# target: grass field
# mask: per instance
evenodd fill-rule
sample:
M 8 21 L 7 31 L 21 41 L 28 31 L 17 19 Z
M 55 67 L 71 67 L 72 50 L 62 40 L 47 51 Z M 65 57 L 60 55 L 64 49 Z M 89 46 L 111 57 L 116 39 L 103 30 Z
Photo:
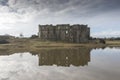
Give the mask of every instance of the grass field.
M 17 51 L 38 51 L 42 49 L 49 49 L 64 48 L 74 48 L 79 47 L 94 48 L 109 47 L 120 47 L 120 41 L 111 41 L 107 40 L 106 43 L 107 44 L 93 43 L 72 43 L 58 42 L 44 41 L 42 41 L 38 39 L 11 39 L 9 44 L 0 44 L 0 51 L 6 51 L 10 52 Z
M 111 46 L 116 47 L 116 46 L 120 47 L 120 40 L 112 40 L 114 41 L 110 40 L 106 40 L 106 44 L 109 46 Z

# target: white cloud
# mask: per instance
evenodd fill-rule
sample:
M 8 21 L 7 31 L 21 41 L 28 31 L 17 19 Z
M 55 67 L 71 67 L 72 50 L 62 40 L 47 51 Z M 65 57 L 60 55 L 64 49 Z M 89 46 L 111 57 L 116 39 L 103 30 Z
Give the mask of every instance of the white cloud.
M 120 31 L 107 30 L 106 31 L 98 32 L 92 34 L 93 37 L 120 37 Z
M 107 28 L 112 27 L 113 29 L 113 25 L 116 25 L 116 29 L 119 25 L 120 26 L 118 23 L 120 19 L 119 16 L 119 4 L 118 6 L 119 0 L 105 0 L 107 1 L 103 0 L 5 0 L 1 0 L 0 3 L 0 34 L 6 33 L 16 35 L 17 33 L 17 35 L 22 32 L 23 33 L 27 36 L 36 33 L 37 35 L 38 24 L 57 24 L 63 23 L 63 24 L 67 23 L 74 24 L 74 23 L 81 24 L 88 24 L 92 29 L 97 28 L 101 29 L 105 27 Z M 7 30 L 7 32 L 4 31 Z

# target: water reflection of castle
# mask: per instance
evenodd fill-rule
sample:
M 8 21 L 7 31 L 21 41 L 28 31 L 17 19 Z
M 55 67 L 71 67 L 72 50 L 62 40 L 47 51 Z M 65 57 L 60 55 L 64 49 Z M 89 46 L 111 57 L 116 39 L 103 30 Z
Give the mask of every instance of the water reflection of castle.
M 42 50 L 38 52 L 39 51 L 35 52 L 29 52 L 33 55 L 38 55 L 39 61 L 39 66 L 53 66 L 51 65 L 64 66 L 69 67 L 70 65 L 77 66 L 83 66 L 88 65 L 88 62 L 90 62 L 90 53 L 91 49 L 87 48 L 73 48 L 71 49 L 56 49 L 46 50 Z M 5 52 L 3 51 L 1 52 L 0 50 L 0 56 L 3 55 L 8 55 L 6 56 L 13 54 L 14 54 L 14 52 L 6 51 Z
M 55 50 L 42 51 L 38 54 L 39 60 L 39 66 L 45 66 L 43 65 L 52 66 L 50 65 L 64 66 L 69 67 L 70 65 L 77 66 L 83 66 L 88 65 L 88 62 L 90 62 L 90 49 L 87 49 L 81 48 L 79 49 L 61 49 L 63 50 L 59 49 Z

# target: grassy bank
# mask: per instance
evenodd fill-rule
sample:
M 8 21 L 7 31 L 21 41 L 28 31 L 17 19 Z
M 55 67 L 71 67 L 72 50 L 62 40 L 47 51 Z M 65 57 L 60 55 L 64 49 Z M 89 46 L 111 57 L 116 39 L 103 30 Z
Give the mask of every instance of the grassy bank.
M 106 42 L 107 46 L 112 47 L 120 47 L 120 40 L 106 40 Z
M 44 49 L 48 49 L 63 48 L 71 48 L 82 47 L 93 48 L 108 47 L 106 46 L 113 47 L 120 46 L 120 41 L 108 41 L 107 39 L 106 44 L 94 43 L 78 43 L 80 44 L 76 43 L 71 43 L 57 42 L 45 41 L 41 41 L 38 39 L 11 39 L 9 44 L 0 44 L 0 51 L 9 51 L 7 50 L 16 51 L 34 51 Z

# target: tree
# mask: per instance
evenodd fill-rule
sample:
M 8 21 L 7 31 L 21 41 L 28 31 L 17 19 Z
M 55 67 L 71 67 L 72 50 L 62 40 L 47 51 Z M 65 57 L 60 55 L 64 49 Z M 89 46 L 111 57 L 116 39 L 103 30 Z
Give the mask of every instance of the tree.
M 20 34 L 20 38 L 23 38 L 24 36 L 21 32 Z
M 33 39 L 38 38 L 38 36 L 34 34 L 35 35 L 33 35 L 29 38 Z

